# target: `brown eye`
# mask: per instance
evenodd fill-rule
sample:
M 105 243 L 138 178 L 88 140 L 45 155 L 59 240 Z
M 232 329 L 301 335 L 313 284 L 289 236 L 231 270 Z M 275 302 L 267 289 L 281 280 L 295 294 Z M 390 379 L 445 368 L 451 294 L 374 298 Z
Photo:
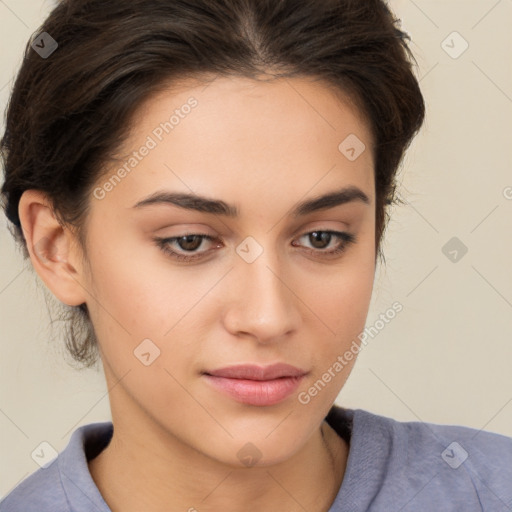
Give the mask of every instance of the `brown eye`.
M 176 243 L 177 242 L 180 248 L 186 251 L 194 251 L 198 249 L 201 245 L 204 239 L 199 235 L 187 235 L 176 239 Z
M 328 256 L 334 256 L 340 254 L 346 250 L 349 245 L 356 242 L 356 236 L 345 232 L 315 230 L 305 234 L 300 237 L 299 239 L 306 238 L 313 247 L 307 252 Z M 333 239 L 340 241 L 330 250 L 325 250 L 329 245 Z
M 316 231 L 309 234 L 310 239 L 314 247 L 318 249 L 324 249 L 326 243 L 328 247 L 333 235 L 329 232 L 321 231 Z
M 213 237 L 205 234 L 188 234 L 180 236 L 165 238 L 155 238 L 154 240 L 159 248 L 166 254 L 179 261 L 193 261 L 202 258 L 210 250 L 202 251 L 196 251 L 202 246 L 204 241 L 212 242 L 218 240 Z M 218 248 L 222 246 L 219 241 L 215 246 Z

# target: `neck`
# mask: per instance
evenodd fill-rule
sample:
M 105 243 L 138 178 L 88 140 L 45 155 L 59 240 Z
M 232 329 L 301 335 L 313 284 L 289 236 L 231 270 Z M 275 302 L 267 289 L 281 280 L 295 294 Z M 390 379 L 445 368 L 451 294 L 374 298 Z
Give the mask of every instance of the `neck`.
M 250 502 L 252 511 L 257 512 L 275 509 L 277 504 L 285 510 L 327 512 L 336 496 L 344 475 L 348 453 L 348 447 L 344 440 L 324 421 L 302 448 L 289 459 L 279 464 L 263 467 L 234 468 L 208 457 L 169 434 L 157 431 L 151 435 L 145 425 L 139 433 L 133 426 L 129 428 L 121 422 L 116 422 L 113 415 L 115 428 L 111 442 L 97 457 L 88 463 L 92 477 L 112 512 L 181 510 L 206 512 L 222 510 L 226 512 L 245 510 Z

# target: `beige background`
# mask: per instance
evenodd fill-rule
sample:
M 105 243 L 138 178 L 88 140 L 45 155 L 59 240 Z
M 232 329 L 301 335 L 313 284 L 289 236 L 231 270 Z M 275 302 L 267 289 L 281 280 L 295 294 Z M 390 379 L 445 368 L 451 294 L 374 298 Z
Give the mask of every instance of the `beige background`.
M 409 203 L 396 210 L 384 246 L 388 266 L 378 269 L 367 326 L 371 325 L 398 300 L 404 309 L 367 344 L 337 402 L 348 407 L 365 409 L 400 420 L 416 420 L 472 426 L 512 436 L 512 272 L 511 268 L 512 242 L 512 37 L 508 24 L 512 18 L 512 0 L 395 0 L 391 4 L 411 35 L 421 84 L 428 106 L 426 125 L 407 155 L 402 172 L 402 195 Z M 73 370 L 63 361 L 58 331 L 52 334 L 44 298 L 33 274 L 25 267 L 2 218 L 0 228 L 0 320 L 1 324 L 0 397 L 0 495 L 6 494 L 17 482 L 38 468 L 30 454 L 45 440 L 59 451 L 66 445 L 73 430 L 81 424 L 109 419 L 108 397 L 103 377 L 99 372 Z M 50 0 L 0 0 L 0 104 L 3 112 L 25 44 L 52 7 Z M 454 236 L 468 246 L 468 252 L 456 263 L 447 258 L 441 249 Z M 453 54 L 463 48 L 463 40 L 450 34 L 456 30 L 470 46 L 458 59 L 448 56 L 441 43 Z

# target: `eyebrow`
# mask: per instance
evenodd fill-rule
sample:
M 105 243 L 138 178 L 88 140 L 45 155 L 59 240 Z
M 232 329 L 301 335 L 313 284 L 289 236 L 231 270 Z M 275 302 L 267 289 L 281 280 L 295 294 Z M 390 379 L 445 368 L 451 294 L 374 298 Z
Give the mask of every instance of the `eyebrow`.
M 235 218 L 239 216 L 239 211 L 236 206 L 227 204 L 225 201 L 205 197 L 189 193 L 181 193 L 166 191 L 158 191 L 139 201 L 132 207 L 137 209 L 156 204 L 171 204 L 189 210 Z M 370 199 L 362 190 L 354 186 L 350 186 L 298 203 L 291 212 L 292 217 L 300 217 L 317 211 L 324 210 L 348 203 L 355 202 L 361 202 L 367 205 L 370 205 Z

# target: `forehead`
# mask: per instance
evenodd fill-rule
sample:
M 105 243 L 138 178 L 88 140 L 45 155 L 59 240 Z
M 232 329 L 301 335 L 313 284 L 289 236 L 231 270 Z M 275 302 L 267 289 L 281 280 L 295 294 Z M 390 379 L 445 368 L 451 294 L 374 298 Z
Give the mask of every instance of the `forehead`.
M 310 77 L 302 77 L 254 80 L 246 77 L 233 76 L 196 79 L 192 78 L 184 79 L 169 85 L 162 84 L 159 90 L 140 105 L 132 119 L 132 133 L 136 138 L 140 130 L 149 131 L 160 123 L 170 118 L 173 112 L 179 113 L 191 98 L 196 98 L 199 108 L 194 108 L 194 119 L 200 119 L 203 127 L 207 129 L 212 126 L 207 122 L 213 115 L 218 123 L 217 128 L 228 128 L 261 129 L 262 124 L 267 132 L 285 127 L 289 130 L 305 130 L 314 134 L 328 129 L 341 135 L 348 128 L 356 129 L 365 142 L 371 143 L 370 136 L 371 129 L 352 96 L 324 81 Z M 194 129 L 202 128 L 194 122 Z M 247 131 L 238 134 L 243 137 Z
M 260 81 L 239 77 L 218 77 L 209 82 L 187 81 L 159 91 L 143 103 L 131 120 L 130 134 L 120 151 L 116 164 L 109 169 L 111 174 L 124 163 L 129 172 L 110 195 L 133 205 L 144 194 L 163 188 L 236 199 L 240 202 L 254 194 L 271 193 L 271 187 L 299 200 L 310 190 L 315 194 L 340 185 L 357 185 L 372 197 L 373 187 L 373 164 L 371 132 L 362 114 L 350 99 L 322 82 L 307 78 L 280 79 L 269 81 Z M 144 156 L 135 162 L 133 153 L 145 147 Z M 108 179 L 108 172 L 102 179 Z

